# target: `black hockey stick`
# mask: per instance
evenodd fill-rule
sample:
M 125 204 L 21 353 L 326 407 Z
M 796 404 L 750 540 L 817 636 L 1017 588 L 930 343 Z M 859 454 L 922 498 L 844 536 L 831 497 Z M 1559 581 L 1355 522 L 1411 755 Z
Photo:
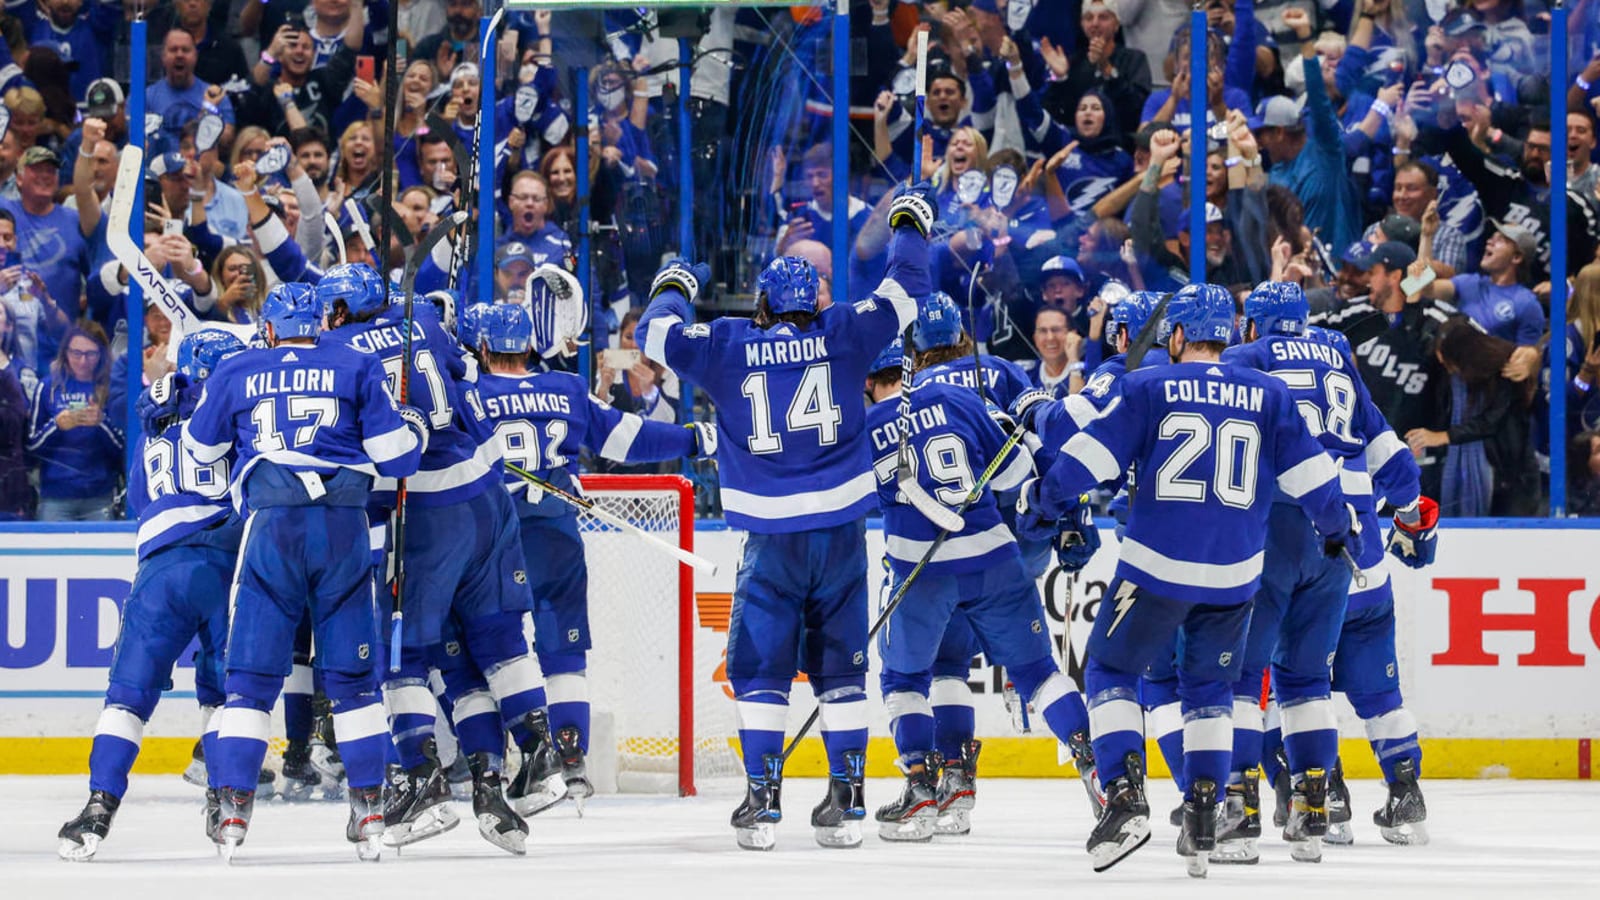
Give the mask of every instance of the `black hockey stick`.
M 905 579 L 901 581 L 869 630 L 867 637 L 868 645 L 875 638 L 904 599 L 910 586 L 930 562 L 952 533 L 956 533 L 960 529 L 944 529 L 938 535 Z M 981 497 L 988 484 L 998 473 L 1002 464 L 1022 440 L 1027 431 L 1019 427 L 1008 438 L 955 511 L 957 515 L 962 514 Z M 801 741 L 818 720 L 820 713 L 820 702 L 804 722 L 784 751 L 782 759 L 786 762 Z
M 1127 352 L 1125 359 L 1127 371 L 1131 372 L 1137 369 L 1145 356 L 1154 344 L 1160 323 L 1175 293 L 1169 293 L 1160 300 Z
M 404 299 L 402 354 L 397 388 L 398 402 L 403 406 L 408 404 L 414 316 L 414 288 L 418 269 L 440 241 L 468 219 L 467 212 L 458 210 L 437 223 L 422 239 L 403 269 L 401 288 Z M 405 549 L 407 480 L 402 478 L 398 480 L 394 520 L 394 547 L 395 575 L 392 587 L 390 662 L 390 673 L 396 673 L 400 670 L 405 574 Z

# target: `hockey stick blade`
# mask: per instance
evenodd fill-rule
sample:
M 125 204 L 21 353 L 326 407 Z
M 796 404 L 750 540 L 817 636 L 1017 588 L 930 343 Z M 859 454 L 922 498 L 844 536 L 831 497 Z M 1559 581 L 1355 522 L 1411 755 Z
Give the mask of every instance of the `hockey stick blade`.
M 348 263 L 347 249 L 341 229 L 337 219 L 332 212 L 324 212 L 324 219 L 325 227 L 331 235 L 338 252 L 338 257 L 340 264 Z
M 959 532 L 965 528 L 965 520 L 960 513 L 941 504 L 925 491 L 909 468 L 903 468 L 897 478 L 897 488 L 904 494 L 911 505 L 942 530 L 953 532 Z
M 130 278 L 145 293 L 147 301 L 154 302 L 171 323 L 179 338 L 200 329 L 202 323 L 183 301 L 177 289 L 158 271 L 132 238 L 131 226 L 135 212 L 133 208 L 140 181 L 143 177 L 143 152 L 141 148 L 130 145 L 122 150 L 114 192 L 107 219 L 107 245 L 116 259 L 129 273 Z M 179 341 L 174 340 L 169 343 L 175 350 Z
M 1170 292 L 1160 300 L 1130 347 L 1126 356 L 1126 369 L 1131 372 L 1138 368 L 1144 357 L 1153 346 L 1161 322 L 1174 294 Z
M 601 507 L 593 501 L 574 495 L 514 464 L 506 461 L 505 466 L 507 470 L 541 491 L 593 516 L 606 524 L 616 527 L 644 540 L 646 544 L 707 575 L 715 575 L 719 568 L 714 562 L 670 543 L 642 529 L 625 519 Z

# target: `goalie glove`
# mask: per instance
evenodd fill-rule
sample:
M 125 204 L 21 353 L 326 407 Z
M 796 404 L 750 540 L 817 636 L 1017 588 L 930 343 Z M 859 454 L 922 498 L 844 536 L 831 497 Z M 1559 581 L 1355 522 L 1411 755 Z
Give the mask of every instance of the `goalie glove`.
M 1101 538 L 1093 519 L 1093 511 L 1089 503 L 1089 495 L 1085 494 L 1079 497 L 1075 508 L 1059 521 L 1059 530 L 1055 540 L 1055 552 L 1059 565 L 1068 572 L 1077 572 L 1087 565 L 1101 545 Z
M 898 187 L 889 209 L 889 223 L 891 228 L 912 227 L 925 237 L 929 235 L 937 217 L 937 204 L 934 190 L 929 182 L 923 181 L 914 185 Z
M 684 426 L 693 435 L 694 449 L 691 455 L 698 458 L 710 458 L 715 456 L 718 442 L 716 427 L 710 423 L 696 422 Z
M 426 453 L 429 443 L 430 433 L 426 417 L 421 411 L 414 407 L 403 405 L 398 407 L 398 411 L 401 418 L 405 423 L 416 435 L 418 440 L 420 453 Z
M 663 291 L 670 288 L 680 291 L 691 305 L 698 301 L 702 286 L 709 283 L 711 273 L 708 265 L 704 263 L 692 263 L 683 257 L 672 257 L 653 279 L 650 291 L 650 299 L 654 299 Z
M 1031 433 L 1037 433 L 1034 426 L 1038 415 L 1045 406 L 1056 399 L 1050 390 L 1035 388 L 1023 392 L 1013 401 L 1010 412 L 1016 422 Z
M 1411 506 L 1398 510 L 1394 518 L 1394 527 L 1388 537 L 1388 552 L 1409 567 L 1420 569 L 1432 563 L 1436 555 L 1439 508 L 1436 502 L 1430 498 L 1422 497 Z

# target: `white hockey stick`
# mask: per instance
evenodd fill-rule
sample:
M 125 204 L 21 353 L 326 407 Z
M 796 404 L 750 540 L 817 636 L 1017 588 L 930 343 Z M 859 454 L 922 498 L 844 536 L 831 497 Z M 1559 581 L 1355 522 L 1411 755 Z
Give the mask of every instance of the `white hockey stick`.
M 133 240 L 131 230 L 136 195 L 144 170 L 142 148 L 130 145 L 123 149 L 107 220 L 107 244 L 116 259 L 129 273 L 131 281 L 139 286 L 148 300 L 155 302 L 171 323 L 176 339 L 170 341 L 170 346 L 175 349 L 182 337 L 202 327 L 200 320 L 183 301 L 177 290 L 153 265 Z
M 339 222 L 332 211 L 324 211 L 324 225 L 330 234 L 338 252 L 338 259 L 340 264 L 348 263 L 348 256 L 345 242 Z
M 668 542 L 642 529 L 625 519 L 605 509 L 593 501 L 570 493 L 516 465 L 506 461 L 507 470 L 528 482 L 532 486 L 556 498 L 590 514 L 600 521 L 643 539 L 646 544 L 707 575 L 714 575 L 719 567 L 713 562 Z

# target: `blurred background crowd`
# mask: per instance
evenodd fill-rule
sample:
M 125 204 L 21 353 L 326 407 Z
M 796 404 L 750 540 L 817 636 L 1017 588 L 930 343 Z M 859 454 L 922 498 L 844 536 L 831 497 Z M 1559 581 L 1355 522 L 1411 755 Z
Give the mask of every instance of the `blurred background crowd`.
M 637 357 L 632 329 L 661 259 L 681 252 L 712 263 L 715 314 L 749 314 L 755 273 L 778 252 L 812 260 L 839 301 L 865 298 L 883 275 L 887 196 L 920 156 L 942 199 L 934 259 L 937 284 L 960 304 L 984 350 L 1019 362 L 1041 386 L 1076 392 L 1103 357 L 1106 311 L 1128 290 L 1169 290 L 1189 281 L 1190 245 L 1203 241 L 1206 280 L 1244 293 L 1264 279 L 1298 281 L 1310 294 L 1315 322 L 1347 332 L 1374 400 L 1423 464 L 1425 490 L 1452 516 L 1545 516 L 1552 478 L 1565 479 L 1568 513 L 1600 514 L 1600 140 L 1600 0 L 1574 2 L 1565 38 L 1570 66 L 1552 78 L 1550 10 L 1539 0 L 1206 0 L 1206 84 L 1190 81 L 1190 0 L 852 0 L 849 21 L 849 98 L 833 98 L 832 13 L 815 7 L 509 10 L 489 45 L 495 78 L 494 147 L 477 145 L 483 66 L 478 35 L 484 0 L 277 0 L 12 0 L 0 23 L 0 519 L 82 520 L 120 517 L 127 395 L 166 370 L 170 324 L 149 305 L 130 349 L 126 275 L 107 249 L 106 224 L 120 153 L 139 129 L 147 142 L 143 248 L 200 318 L 248 325 L 274 283 L 310 279 L 342 257 L 398 273 L 423 233 L 455 208 L 477 209 L 475 171 L 492 164 L 495 247 L 445 246 L 422 265 L 417 287 L 475 296 L 469 256 L 492 255 L 495 301 L 515 301 L 533 268 L 551 262 L 586 274 L 596 334 L 584 361 L 596 393 L 624 408 L 666 420 L 712 415 L 673 374 Z M 1566 99 L 1566 220 L 1551 223 L 1552 90 Z M 913 129 L 914 35 L 931 35 L 925 130 Z M 1550 472 L 1551 392 L 1566 395 L 1566 472 Z M 1191 160 L 1191 91 L 1205 90 L 1205 159 Z M 1550 333 L 1552 280 L 1570 284 L 1565 333 Z M 147 71 L 132 72 L 131 22 L 147 22 Z M 1204 235 L 1191 235 L 1190 184 L 1204 178 Z M 1568 235 L 1567 271 L 1549 271 L 1552 230 Z M 687 98 L 680 104 L 679 42 L 692 49 Z M 1566 373 L 1550 378 L 1551 342 L 1565 346 Z M 849 114 L 846 145 L 830 140 L 833 114 Z M 129 120 L 131 92 L 143 93 L 144 121 Z M 834 154 L 847 154 L 848 184 L 836 183 Z M 847 221 L 835 222 L 835 191 L 847 192 Z M 715 470 L 691 472 L 705 489 Z

